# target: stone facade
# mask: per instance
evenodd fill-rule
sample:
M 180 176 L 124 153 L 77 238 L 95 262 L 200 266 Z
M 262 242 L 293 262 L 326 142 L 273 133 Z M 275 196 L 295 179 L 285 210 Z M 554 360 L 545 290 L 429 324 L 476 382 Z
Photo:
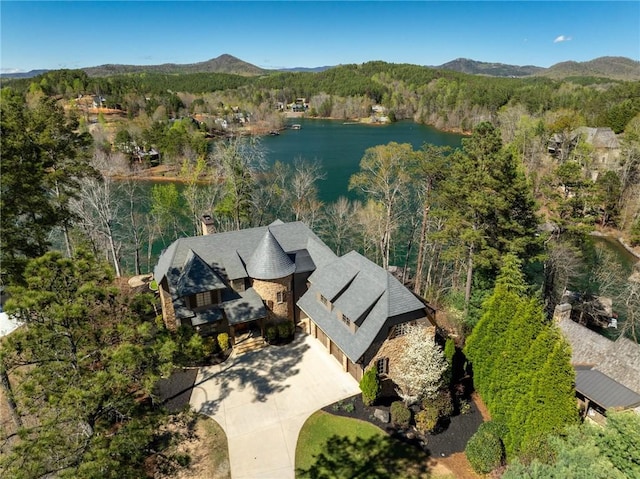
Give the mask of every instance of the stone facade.
M 285 319 L 293 321 L 293 303 L 292 280 L 292 274 L 284 278 L 271 280 L 263 280 L 253 279 L 253 288 L 265 302 L 271 320 L 275 322 L 281 321 Z

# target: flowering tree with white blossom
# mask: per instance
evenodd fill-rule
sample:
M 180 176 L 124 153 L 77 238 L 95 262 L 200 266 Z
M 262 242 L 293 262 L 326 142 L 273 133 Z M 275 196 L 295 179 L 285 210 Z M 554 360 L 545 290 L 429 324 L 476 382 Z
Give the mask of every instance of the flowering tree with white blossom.
M 443 384 L 443 374 L 448 367 L 441 348 L 435 342 L 433 335 L 426 329 L 420 326 L 411 326 L 405 336 L 406 344 L 402 354 L 399 359 L 395 362 L 393 374 L 394 380 L 399 387 L 397 392 L 407 405 L 412 404 L 425 398 L 434 397 Z

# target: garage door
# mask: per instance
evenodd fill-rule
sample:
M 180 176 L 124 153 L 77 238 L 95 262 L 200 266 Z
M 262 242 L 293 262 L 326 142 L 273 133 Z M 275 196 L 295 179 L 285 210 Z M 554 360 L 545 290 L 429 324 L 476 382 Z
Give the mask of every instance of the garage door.
M 316 327 L 317 334 L 317 338 L 322 344 L 322 345 L 326 347 L 327 341 L 327 337 L 326 335 L 320 328 Z
M 335 343 L 331 342 L 330 345 L 330 351 L 332 355 L 336 358 L 341 366 L 342 366 L 343 362 L 343 353 L 340 349 L 340 348 L 335 345 Z

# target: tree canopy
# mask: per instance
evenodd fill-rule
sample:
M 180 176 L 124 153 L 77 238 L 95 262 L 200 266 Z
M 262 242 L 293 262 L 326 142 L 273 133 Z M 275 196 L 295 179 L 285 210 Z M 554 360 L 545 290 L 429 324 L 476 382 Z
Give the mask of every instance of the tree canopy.
M 161 410 L 154 408 L 151 394 L 155 380 L 172 365 L 172 355 L 168 354 L 162 334 L 157 333 L 148 316 L 141 316 L 149 305 L 149 298 L 124 295 L 112 284 L 109 268 L 80 250 L 74 259 L 65 258 L 55 251 L 30 261 L 25 270 L 25 286 L 9 287 L 11 297 L 6 305 L 7 311 L 26 323 L 5 340 L 0 359 L 4 369 L 13 380 L 12 394 L 22 428 L 4 445 L 0 468 L 8 477 L 19 478 L 41 477 L 55 474 L 59 477 L 110 478 L 141 477 L 144 459 L 150 454 L 162 417 Z

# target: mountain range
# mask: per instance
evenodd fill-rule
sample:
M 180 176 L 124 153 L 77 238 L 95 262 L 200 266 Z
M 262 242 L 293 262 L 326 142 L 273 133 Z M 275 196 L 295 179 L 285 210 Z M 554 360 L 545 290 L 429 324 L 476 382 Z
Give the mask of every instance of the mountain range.
M 578 76 L 600 77 L 618 80 L 640 81 L 640 62 L 624 57 L 601 57 L 587 62 L 568 61 L 559 63 L 547 68 L 530 65 L 522 66 L 484 62 L 461 58 L 436 66 L 427 66 L 431 68 L 454 71 L 468 74 L 501 77 L 519 77 L 542 76 L 557 79 Z M 111 64 L 82 68 L 89 76 L 98 77 L 129 73 L 154 72 L 171 74 L 190 73 L 224 73 L 248 76 L 264 75 L 278 71 L 319 72 L 335 67 L 329 66 L 311 68 L 303 67 L 272 70 L 260 68 L 228 54 L 202 62 L 189 64 L 131 65 Z M 31 72 L 21 73 L 1 74 L 5 78 L 29 78 L 46 72 L 48 70 L 33 70 Z

